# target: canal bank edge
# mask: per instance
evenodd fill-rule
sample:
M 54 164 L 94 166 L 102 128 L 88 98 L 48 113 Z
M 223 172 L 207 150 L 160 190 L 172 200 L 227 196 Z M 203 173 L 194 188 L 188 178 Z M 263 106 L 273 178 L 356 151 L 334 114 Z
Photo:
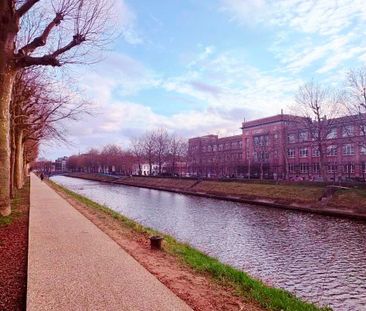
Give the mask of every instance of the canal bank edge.
M 209 277 L 220 286 L 232 289 L 235 296 L 241 297 L 250 304 L 248 305 L 239 307 L 239 310 L 260 310 L 254 305 L 258 304 L 266 310 L 281 311 L 314 311 L 318 310 L 325 311 L 331 311 L 332 309 L 328 307 L 318 307 L 312 303 L 301 300 L 294 295 L 284 290 L 268 286 L 261 281 L 253 278 L 244 272 L 222 263 L 215 259 L 193 248 L 187 244 L 181 243 L 177 241 L 172 237 L 142 225 L 120 214 L 105 206 L 101 205 L 58 184 L 52 181 L 48 181 L 49 185 L 72 204 L 77 209 L 88 218 L 78 207 L 75 206 L 75 201 L 85 207 L 86 209 L 95 210 L 119 222 L 121 226 L 130 230 L 139 235 L 141 235 L 139 239 L 148 240 L 148 236 L 159 235 L 164 237 L 164 245 L 163 252 L 176 257 L 179 261 L 184 263 L 187 267 L 203 277 Z M 252 309 L 249 301 L 255 302 Z M 207 310 L 205 308 L 196 310 Z M 94 223 L 93 219 L 89 219 Z M 106 217 L 102 216 L 103 220 Z M 180 297 L 184 300 L 184 297 Z
M 253 198 L 252 196 L 244 194 L 240 194 L 240 196 L 221 193 L 211 193 L 194 189 L 201 181 L 192 181 L 192 184 L 186 189 L 157 185 L 153 183 L 159 179 L 154 177 L 117 177 L 109 175 L 81 173 L 67 173 L 64 176 L 115 184 L 158 190 L 171 192 L 181 194 L 197 196 L 220 200 L 224 200 L 241 203 L 251 204 L 259 206 L 278 208 L 316 214 L 360 220 L 366 220 L 366 207 L 363 212 L 355 211 L 355 206 L 336 208 L 333 206 L 327 206 L 329 199 L 319 200 L 323 193 L 311 203 L 292 202 L 284 200 L 285 199 L 275 200 L 259 197 Z M 142 179 L 150 179 L 152 183 L 146 184 L 138 181 Z M 164 180 L 178 181 L 183 179 L 164 178 Z M 220 182 L 226 185 L 231 182 Z M 339 191 L 343 191 L 341 188 Z M 366 197 L 364 199 L 366 203 Z

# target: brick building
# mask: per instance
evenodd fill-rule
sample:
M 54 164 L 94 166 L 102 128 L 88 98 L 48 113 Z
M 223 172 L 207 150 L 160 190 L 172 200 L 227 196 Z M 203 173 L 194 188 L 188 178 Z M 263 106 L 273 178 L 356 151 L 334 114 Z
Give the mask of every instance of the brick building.
M 309 119 L 291 115 L 282 114 L 242 123 L 242 135 L 220 138 L 216 135 L 210 135 L 189 139 L 188 162 L 188 172 L 195 176 L 216 177 L 231 176 L 229 177 L 258 178 L 321 180 L 322 172 L 331 180 L 351 179 L 356 180 L 365 180 L 366 170 L 366 130 L 363 125 L 359 124 L 353 116 L 344 117 L 330 120 L 325 119 L 318 123 L 313 122 Z
M 226 176 L 237 176 L 243 174 L 241 171 L 243 152 L 242 139 L 242 135 L 237 135 L 228 137 L 220 138 L 216 135 L 209 135 L 205 136 L 199 137 L 189 139 L 188 154 L 188 173 L 193 176 L 217 177 Z

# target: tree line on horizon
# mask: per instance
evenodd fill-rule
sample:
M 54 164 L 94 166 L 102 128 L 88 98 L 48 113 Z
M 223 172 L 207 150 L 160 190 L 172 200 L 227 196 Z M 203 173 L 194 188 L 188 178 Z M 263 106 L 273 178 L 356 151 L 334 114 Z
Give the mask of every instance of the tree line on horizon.
M 120 146 L 115 144 L 109 144 L 99 149 L 93 148 L 86 153 L 70 156 L 67 160 L 67 169 L 74 172 L 101 173 L 111 172 L 124 175 L 128 175 L 132 174 L 135 165 L 139 174 L 142 175 L 142 166 L 145 162 L 149 167 L 149 175 L 153 175 L 153 167 L 157 166 L 158 169 L 157 174 L 162 174 L 164 168 L 164 173 L 173 174 L 178 174 L 178 169 L 177 164 L 182 161 L 186 162 L 187 151 L 188 147 L 186 139 L 168 133 L 166 129 L 161 128 L 149 131 L 143 135 L 131 139 L 129 148 L 125 150 Z M 43 161 L 34 165 L 35 169 L 50 171 L 51 167 L 50 161 Z

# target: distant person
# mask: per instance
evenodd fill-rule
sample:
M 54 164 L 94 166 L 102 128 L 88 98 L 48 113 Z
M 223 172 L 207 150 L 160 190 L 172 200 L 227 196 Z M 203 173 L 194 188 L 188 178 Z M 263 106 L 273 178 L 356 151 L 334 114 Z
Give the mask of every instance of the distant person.
M 41 181 L 45 180 L 44 179 L 44 174 L 42 173 L 41 172 L 40 177 Z

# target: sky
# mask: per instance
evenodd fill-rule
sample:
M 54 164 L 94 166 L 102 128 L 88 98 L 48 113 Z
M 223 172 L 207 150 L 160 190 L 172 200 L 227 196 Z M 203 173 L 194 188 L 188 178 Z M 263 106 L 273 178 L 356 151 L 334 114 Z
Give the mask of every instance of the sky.
M 242 120 L 249 120 L 289 111 L 293 105 L 295 93 L 302 84 L 313 80 L 330 87 L 339 87 L 343 85 L 347 71 L 366 65 L 366 0 L 134 0 L 116 0 L 120 35 L 112 42 L 100 63 L 70 69 L 83 98 L 91 102 L 92 116 L 83 116 L 79 121 L 70 121 L 62 125 L 70 143 L 47 142 L 42 145 L 40 156 L 50 159 L 80 153 L 112 143 L 127 148 L 131 137 L 143 135 L 146 131 L 163 127 L 173 134 L 187 138 L 209 134 L 216 134 L 220 136 L 239 134 Z

